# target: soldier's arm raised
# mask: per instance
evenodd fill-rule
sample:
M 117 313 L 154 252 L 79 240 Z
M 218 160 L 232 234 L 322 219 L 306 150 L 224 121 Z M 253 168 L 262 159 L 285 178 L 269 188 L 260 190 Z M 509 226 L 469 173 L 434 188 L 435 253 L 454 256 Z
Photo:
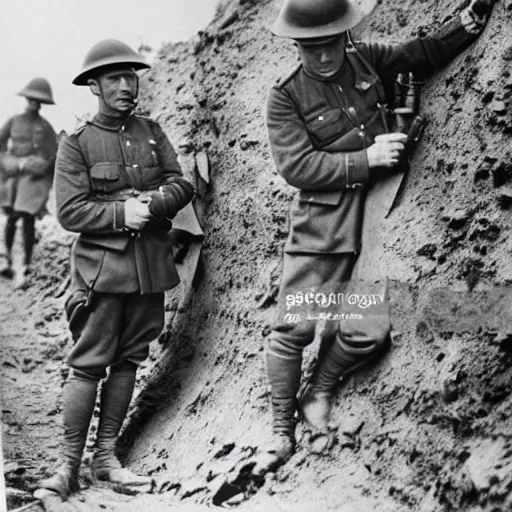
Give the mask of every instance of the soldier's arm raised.
M 368 183 L 369 179 L 369 166 L 366 150 L 331 153 L 315 148 L 292 100 L 284 90 L 274 87 L 270 93 L 267 105 L 267 114 L 266 119 L 271 149 L 278 171 L 289 184 L 300 189 L 322 191 L 333 191 Z
M 66 138 L 61 142 L 57 153 L 55 179 L 54 183 L 58 220 L 65 229 L 76 232 L 96 234 L 113 233 L 125 227 L 124 218 L 124 205 L 123 201 L 98 202 L 93 200 L 86 164 L 82 155 L 78 141 L 74 135 Z
M 487 15 L 478 24 L 466 21 L 472 18 L 470 7 L 465 8 L 461 13 L 444 24 L 431 35 L 411 40 L 402 44 L 391 44 L 373 43 L 369 45 L 362 45 L 369 53 L 369 57 L 379 74 L 385 73 L 394 74 L 405 72 L 417 73 L 426 78 L 446 65 L 474 42 L 484 27 L 493 4 L 489 2 Z

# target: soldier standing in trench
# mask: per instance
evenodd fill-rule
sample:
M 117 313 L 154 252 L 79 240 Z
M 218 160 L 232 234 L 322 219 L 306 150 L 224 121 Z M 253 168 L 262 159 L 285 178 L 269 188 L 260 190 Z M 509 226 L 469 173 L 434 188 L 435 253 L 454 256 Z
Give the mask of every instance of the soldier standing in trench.
M 74 342 L 67 361 L 71 369 L 64 391 L 63 404 L 64 443 L 61 463 L 56 473 L 40 483 L 40 487 L 56 492 L 64 499 L 72 492 L 78 490 L 78 474 L 90 422 L 94 410 L 98 382 L 108 376 L 102 386 L 96 448 L 92 462 L 92 473 L 95 478 L 125 485 L 138 485 L 150 482 L 149 478 L 136 475 L 121 465 L 115 454 L 116 441 L 132 397 L 137 367 L 147 357 L 149 343 L 161 332 L 164 322 L 164 291 L 177 286 L 179 279 L 174 264 L 168 232 L 174 215 L 194 197 L 194 187 L 183 178 L 173 147 L 158 124 L 134 113 L 139 87 L 138 70 L 150 67 L 141 56 L 121 41 L 110 39 L 96 43 L 86 55 L 81 71 L 72 82 L 76 85 L 88 86 L 98 99 L 99 110 L 93 120 L 62 141 L 57 155 L 55 185 L 58 220 L 65 229 L 80 233 L 72 249 L 71 262 L 71 293 L 66 302 L 66 311 Z
M 23 238 L 24 260 L 20 273 L 16 277 L 16 287 L 21 288 L 26 287 L 26 280 L 31 270 L 32 253 L 35 242 L 35 217 L 42 212 L 46 205 L 52 184 L 57 144 L 56 134 L 50 123 L 39 114 L 42 104 L 54 105 L 54 101 L 50 84 L 45 78 L 38 77 L 31 80 L 18 94 L 28 99 L 25 112 L 8 120 L 0 130 L 0 203 L 7 216 L 4 232 L 5 254 L 6 262 L 0 273 L 2 277 L 10 279 L 14 277 L 12 250 L 15 237 L 17 221 L 21 218 L 23 222 Z
M 268 468 L 282 464 L 294 453 L 297 398 L 301 376 L 302 351 L 314 339 L 316 320 L 289 323 L 283 314 L 286 301 L 297 293 L 320 292 L 343 292 L 350 278 L 359 253 L 366 192 L 370 184 L 395 169 L 404 149 L 404 133 L 390 134 L 387 140 L 375 142 L 375 137 L 388 132 L 383 104 L 387 103 L 382 82 L 396 77 L 398 73 L 417 73 L 427 76 L 441 68 L 475 40 L 487 21 L 493 3 L 478 1 L 479 12 L 475 14 L 475 1 L 434 35 L 397 45 L 354 42 L 348 31 L 361 21 L 363 16 L 356 4 L 349 0 L 286 0 L 272 30 L 275 35 L 296 40 L 301 64 L 271 89 L 267 106 L 267 124 L 271 149 L 278 171 L 289 184 L 299 189 L 299 194 L 290 211 L 290 232 L 284 249 L 281 284 L 278 298 L 279 318 L 269 337 L 266 352 L 267 373 L 270 382 L 273 417 L 273 436 L 259 464 Z M 301 400 L 301 409 L 306 425 L 320 441 L 320 452 L 332 444 L 329 426 L 331 400 L 339 380 L 382 354 L 389 344 L 390 321 L 386 312 L 358 322 L 329 322 L 324 335 L 327 340 L 325 354 L 320 358 L 308 388 Z

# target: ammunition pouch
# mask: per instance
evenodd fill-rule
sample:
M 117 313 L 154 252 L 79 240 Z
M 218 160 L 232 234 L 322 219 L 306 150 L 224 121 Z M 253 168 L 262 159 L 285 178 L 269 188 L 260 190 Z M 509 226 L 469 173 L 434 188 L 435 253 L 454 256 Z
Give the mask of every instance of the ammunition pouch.
M 83 276 L 77 267 L 76 254 L 76 250 L 82 248 L 95 245 L 87 240 L 88 235 L 81 234 L 75 241 L 71 249 L 70 272 L 70 293 L 66 299 L 64 306 L 65 311 L 72 337 L 75 342 L 78 340 L 85 325 L 90 312 L 93 295 L 93 288 L 98 277 L 101 264 L 97 270 L 93 265 L 91 276 Z M 93 261 L 90 254 L 86 255 L 87 260 Z M 91 236 L 93 242 L 97 241 Z M 121 242 L 121 237 L 116 238 Z M 89 285 L 85 282 L 89 279 Z M 98 249 L 102 248 L 101 244 Z M 101 261 L 104 259 L 102 255 Z M 102 240 L 100 236 L 99 240 Z
M 85 289 L 78 289 L 71 293 L 65 302 L 64 306 L 70 330 L 74 341 L 77 341 L 84 327 L 90 310 L 90 305 L 93 292 Z

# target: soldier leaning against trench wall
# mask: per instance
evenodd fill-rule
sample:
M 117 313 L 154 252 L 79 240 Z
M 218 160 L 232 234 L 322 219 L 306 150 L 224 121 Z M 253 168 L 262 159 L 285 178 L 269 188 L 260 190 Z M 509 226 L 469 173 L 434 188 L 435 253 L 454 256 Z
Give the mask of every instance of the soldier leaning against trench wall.
M 260 472 L 287 462 L 295 450 L 296 413 L 299 406 L 308 434 L 306 441 L 312 451 L 321 453 L 329 449 L 334 441 L 330 420 L 331 400 L 340 378 L 345 377 L 372 361 L 379 359 L 390 346 L 390 320 L 387 293 L 386 275 L 379 276 L 380 282 L 364 281 L 365 276 L 359 269 L 361 262 L 372 263 L 371 236 L 392 208 L 408 163 L 408 152 L 421 133 L 422 118 L 404 119 L 418 114 L 415 98 L 407 111 L 399 102 L 403 77 L 411 77 L 409 86 L 414 87 L 416 77 L 426 78 L 444 66 L 474 41 L 485 27 L 494 1 L 474 0 L 433 35 L 394 45 L 354 41 L 349 31 L 365 17 L 355 0 L 286 0 L 272 28 L 274 35 L 295 40 L 301 63 L 271 89 L 267 105 L 267 123 L 270 146 L 278 173 L 300 193 L 290 207 L 290 231 L 284 248 L 277 318 L 266 347 L 267 373 L 271 388 L 273 433 L 256 462 Z M 317 366 L 309 383 L 298 400 L 301 377 L 302 352 L 314 339 L 321 319 L 325 327 Z M 332 309 L 332 316 L 314 300 L 318 293 L 328 296 L 382 296 L 361 317 L 358 305 L 345 302 Z M 391 113 L 388 106 L 400 107 Z

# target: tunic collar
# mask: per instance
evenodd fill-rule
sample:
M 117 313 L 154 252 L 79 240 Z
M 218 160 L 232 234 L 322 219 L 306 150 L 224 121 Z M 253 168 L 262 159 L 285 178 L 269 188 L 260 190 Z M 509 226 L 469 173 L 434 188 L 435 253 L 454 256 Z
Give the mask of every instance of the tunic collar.
M 40 118 L 40 116 L 39 112 L 25 111 L 23 114 L 25 117 L 32 121 L 36 120 Z
M 125 116 L 119 117 L 110 116 L 102 113 L 97 113 L 91 122 L 94 125 L 107 130 L 116 131 L 126 125 L 129 119 L 131 114 Z

